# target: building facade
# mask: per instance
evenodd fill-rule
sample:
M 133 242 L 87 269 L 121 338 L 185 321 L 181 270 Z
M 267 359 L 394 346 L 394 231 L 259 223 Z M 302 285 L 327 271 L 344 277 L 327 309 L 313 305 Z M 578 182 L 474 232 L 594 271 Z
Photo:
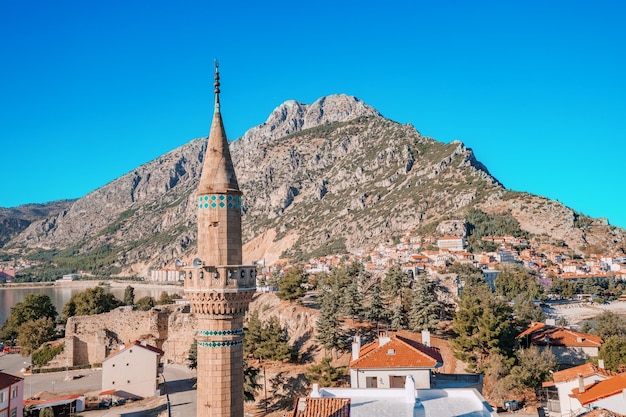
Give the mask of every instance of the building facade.
M 443 366 L 443 360 L 439 352 L 432 348 L 407 337 L 394 335 L 390 336 L 381 336 L 378 340 L 364 346 L 360 346 L 360 339 L 355 340 L 352 347 L 352 359 L 350 363 L 350 370 L 351 388 L 405 388 L 406 380 L 410 375 L 416 388 L 427 389 L 431 388 L 431 373 L 433 369 Z
M 155 347 L 146 344 L 143 342 L 137 341 L 130 344 L 123 346 L 117 351 L 108 356 L 102 363 L 102 390 L 114 390 L 123 394 L 127 397 L 147 398 L 157 395 L 158 385 L 159 358 L 163 356 L 163 351 Z
M 2 372 L 0 372 L 0 417 L 21 417 L 23 413 L 24 382 L 22 378 Z
M 256 265 L 242 265 L 242 242 L 241 219 L 242 193 L 239 188 L 221 116 L 219 96 L 220 85 L 217 61 L 215 67 L 215 93 L 214 114 L 204 159 L 201 177 L 196 195 L 198 238 L 197 256 L 185 268 L 185 297 L 189 300 L 192 312 L 197 316 L 198 326 L 196 334 L 197 350 L 197 417 L 243 417 L 243 331 L 244 317 L 256 288 Z

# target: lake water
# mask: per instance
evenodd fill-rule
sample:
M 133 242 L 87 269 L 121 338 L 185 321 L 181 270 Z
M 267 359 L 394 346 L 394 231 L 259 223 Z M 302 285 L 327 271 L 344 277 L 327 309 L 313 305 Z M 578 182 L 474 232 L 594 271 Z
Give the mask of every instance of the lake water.
M 35 293 L 44 293 L 49 296 L 57 311 L 60 315 L 64 306 L 70 299 L 75 294 L 83 291 L 90 287 L 80 286 L 49 286 L 51 287 L 31 288 L 8 288 L 0 289 L 0 327 L 9 316 L 11 307 L 18 303 L 23 301 L 28 294 Z M 169 294 L 183 294 L 183 288 L 178 286 L 168 286 L 158 287 L 129 283 L 134 289 L 135 301 L 145 296 L 150 296 L 158 299 L 164 290 Z M 125 292 L 126 285 L 122 286 L 104 286 L 106 291 L 113 294 L 117 298 L 122 300 Z M 95 287 L 98 282 L 94 282 Z

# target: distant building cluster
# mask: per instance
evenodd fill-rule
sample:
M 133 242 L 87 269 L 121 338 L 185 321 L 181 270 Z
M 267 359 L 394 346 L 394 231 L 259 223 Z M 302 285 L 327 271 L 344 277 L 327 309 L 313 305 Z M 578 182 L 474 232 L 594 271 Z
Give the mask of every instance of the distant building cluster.
M 552 279 L 557 278 L 576 283 L 591 279 L 604 279 L 613 278 L 617 281 L 626 281 L 626 255 L 598 254 L 582 259 L 569 253 L 556 250 L 541 253 L 533 240 L 519 238 L 512 236 L 484 236 L 481 240 L 497 245 L 497 249 L 493 251 L 468 252 L 466 238 L 459 236 L 422 236 L 409 232 L 398 242 L 382 244 L 372 251 L 359 251 L 349 254 L 334 254 L 310 259 L 301 265 L 306 273 L 311 274 L 327 273 L 340 266 L 342 262 L 358 262 L 364 265 L 366 271 L 374 273 L 384 273 L 391 265 L 400 264 L 409 276 L 416 276 L 423 273 L 429 275 L 446 274 L 448 266 L 454 263 L 465 263 L 470 264 L 482 270 L 487 283 L 495 290 L 495 281 L 499 272 L 497 268 L 498 264 L 519 264 L 530 270 L 534 271 L 544 284 L 549 285 Z M 267 285 L 272 277 L 287 270 L 292 266 L 288 260 L 280 260 L 269 266 L 260 268 L 257 283 L 258 291 L 271 291 L 273 287 Z M 156 282 L 177 282 L 183 279 L 182 268 L 173 267 L 168 269 L 152 270 L 149 280 Z

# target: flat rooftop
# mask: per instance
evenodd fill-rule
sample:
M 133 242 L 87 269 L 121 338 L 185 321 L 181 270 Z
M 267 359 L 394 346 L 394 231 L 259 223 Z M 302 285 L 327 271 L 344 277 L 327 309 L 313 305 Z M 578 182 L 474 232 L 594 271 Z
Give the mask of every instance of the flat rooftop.
M 499 415 L 486 402 L 477 390 L 473 389 L 419 389 L 415 391 L 415 396 L 411 396 L 405 389 L 384 389 L 370 388 L 363 389 L 341 388 L 321 388 L 318 393 L 323 397 L 351 398 L 351 417 L 455 417 L 459 416 L 468 417 L 493 417 Z

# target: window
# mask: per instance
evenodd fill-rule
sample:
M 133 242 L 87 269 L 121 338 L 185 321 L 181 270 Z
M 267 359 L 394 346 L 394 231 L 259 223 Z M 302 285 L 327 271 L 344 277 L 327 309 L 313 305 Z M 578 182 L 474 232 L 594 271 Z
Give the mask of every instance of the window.
M 17 408 L 13 408 L 10 412 L 10 417 L 17 417 Z
M 17 397 L 18 393 L 18 388 L 17 386 L 13 386 L 11 389 L 11 398 L 13 399 Z
M 7 390 L 0 392 L 0 403 L 7 401 Z M 0 417 L 4 417 L 1 415 L 0 413 Z
M 7 410 L 4 410 L 0 411 L 0 417 L 7 417 L 8 415 Z

